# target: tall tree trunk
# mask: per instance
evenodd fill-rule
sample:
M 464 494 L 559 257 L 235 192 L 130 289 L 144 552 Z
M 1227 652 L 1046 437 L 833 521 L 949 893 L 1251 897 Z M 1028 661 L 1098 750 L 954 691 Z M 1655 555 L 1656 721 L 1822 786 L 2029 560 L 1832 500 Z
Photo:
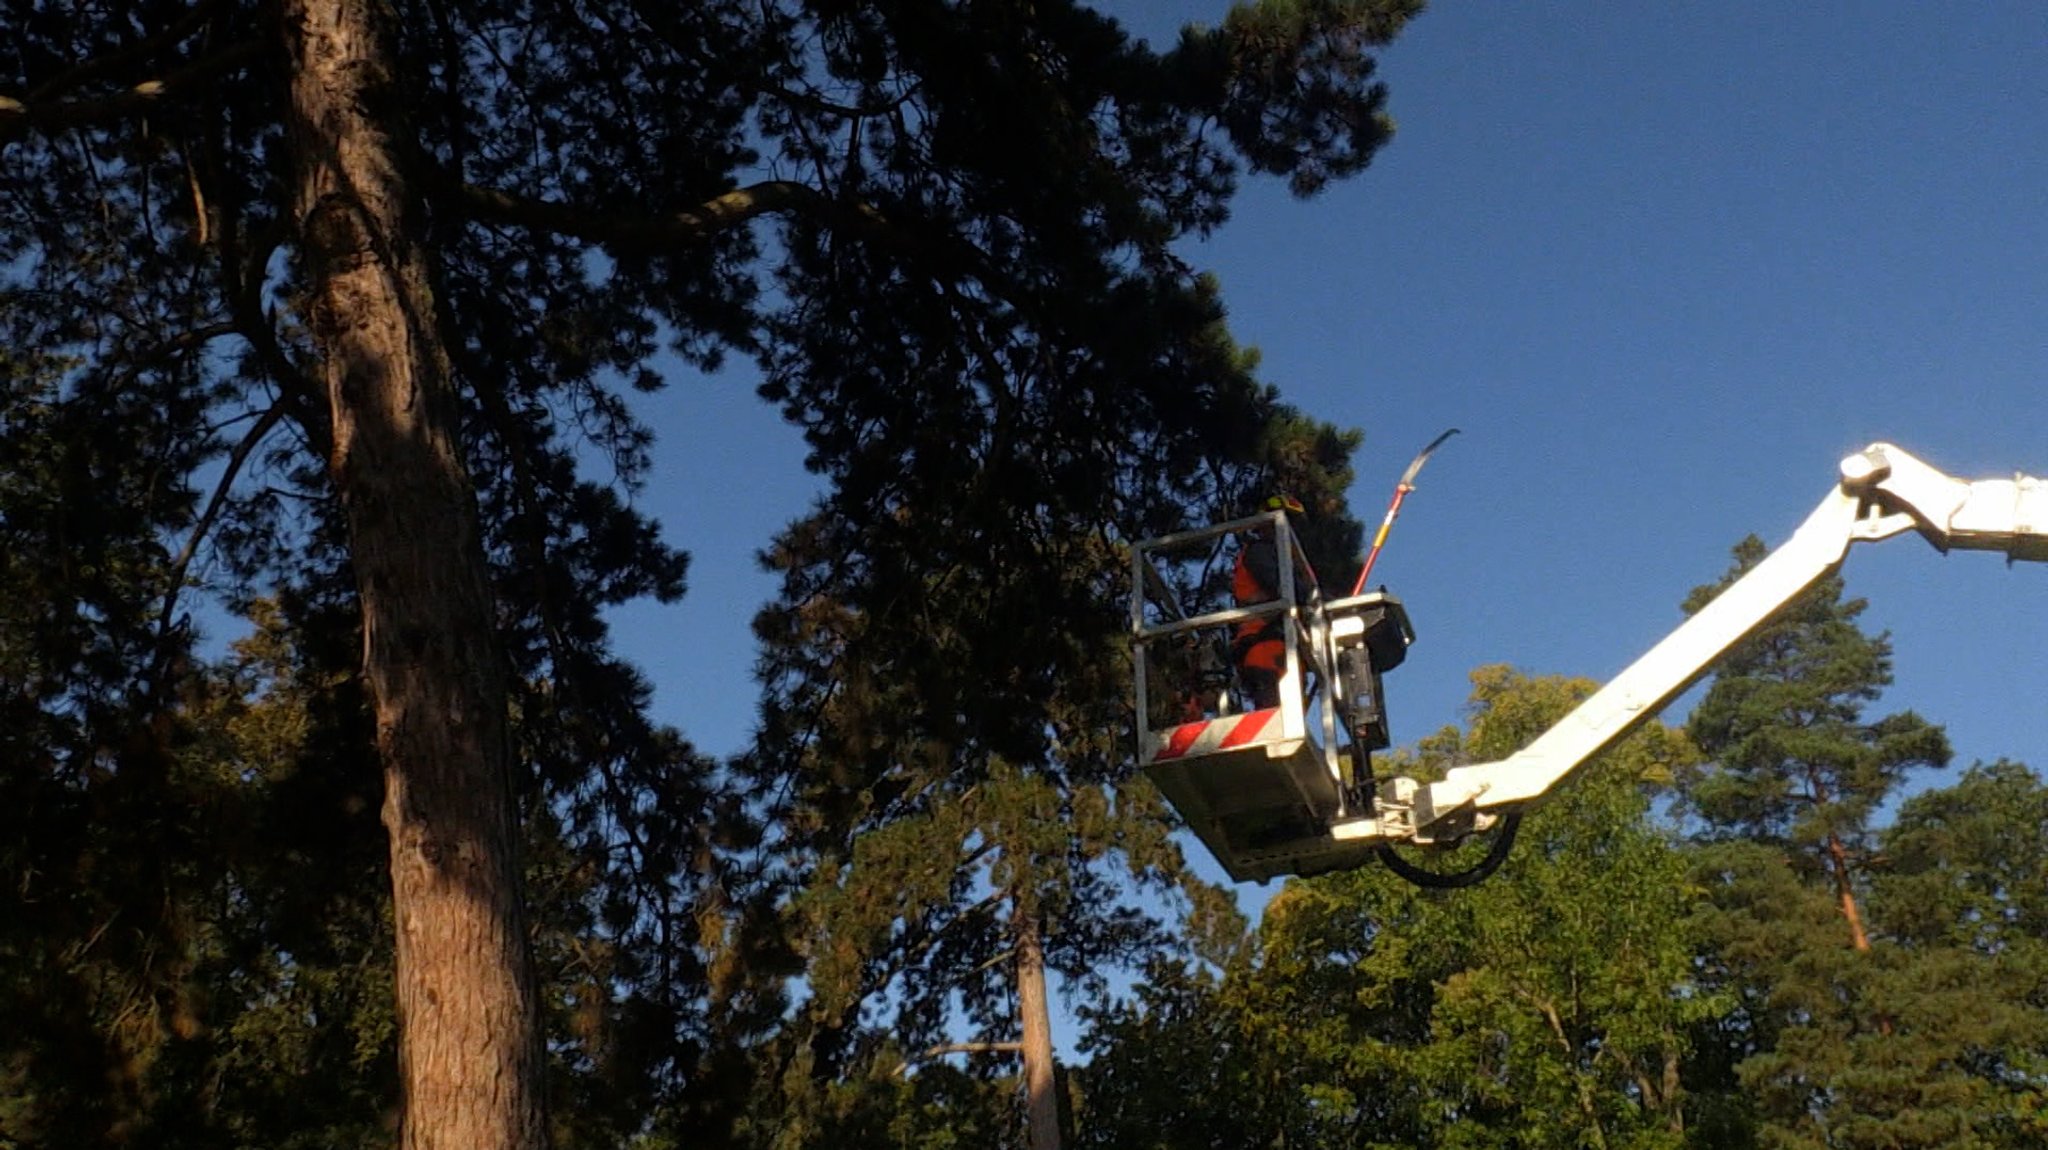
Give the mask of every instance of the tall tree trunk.
M 1025 1083 L 1027 1133 L 1031 1150 L 1060 1150 L 1061 1140 L 1055 1070 L 1042 939 L 1038 919 L 1026 909 L 1025 899 L 1013 899 L 1013 928 L 1015 940 L 1018 1001 L 1022 1039 L 1022 1057 Z
M 506 693 L 475 503 L 457 436 L 459 408 L 439 334 L 417 218 L 398 158 L 402 109 L 376 0 L 284 0 L 282 26 L 292 70 L 290 99 L 300 243 L 309 273 L 308 323 L 321 356 L 332 419 L 331 474 L 345 511 L 363 616 L 365 676 L 374 702 L 393 884 L 400 1067 L 406 1107 L 401 1144 L 409 1150 L 538 1150 L 545 1145 L 542 1047 L 520 895 L 515 812 L 509 777 Z

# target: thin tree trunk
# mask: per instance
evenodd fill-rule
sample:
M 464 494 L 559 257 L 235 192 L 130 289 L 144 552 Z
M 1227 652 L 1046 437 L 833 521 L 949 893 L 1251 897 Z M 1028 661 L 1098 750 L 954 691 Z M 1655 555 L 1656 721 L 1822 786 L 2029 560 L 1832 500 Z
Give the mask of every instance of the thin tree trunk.
M 1846 850 L 1838 835 L 1830 830 L 1824 848 L 1839 907 L 1850 929 L 1852 947 L 1859 952 L 1868 953 L 1870 946 L 1853 891 Z M 1831 800 L 1829 790 L 1817 772 L 1809 766 L 1807 773 L 1809 794 L 1816 807 L 1825 807 Z
M 1837 835 L 1829 833 L 1826 848 L 1836 888 L 1839 906 L 1848 924 L 1853 948 L 1860 953 L 1868 953 L 1871 948 L 1851 883 L 1846 849 Z M 1881 1011 L 1875 1016 L 1879 1032 L 1887 1037 L 1893 1033 L 1893 1022 L 1888 1012 Z
M 1590 1132 L 1595 1150 L 1606 1150 L 1608 1144 L 1587 1073 L 1577 1068 L 1578 1052 L 1561 1019 L 1561 1015 L 1552 1003 L 1537 1000 L 1536 1005 L 1560 1045 L 1561 1061 L 1571 1076 L 1580 1110 Z
M 1668 1130 L 1675 1134 L 1684 1134 L 1684 1109 L 1680 1102 L 1680 1094 L 1682 1087 L 1680 1050 L 1676 1045 L 1665 1047 L 1663 1058 L 1662 1092 L 1661 1101 L 1668 1115 Z
M 538 1150 L 545 1145 L 542 1048 L 521 903 L 504 684 L 474 497 L 457 439 L 459 405 L 435 323 L 427 260 L 398 154 L 403 106 L 390 84 L 391 61 L 375 0 L 284 0 L 281 24 L 292 69 L 290 94 L 300 243 L 310 277 L 307 320 L 320 354 L 332 417 L 331 475 L 344 507 L 363 618 L 365 675 L 374 704 L 393 886 L 400 1069 L 405 1109 L 401 1144 L 409 1150 Z
M 1869 952 L 1870 945 L 1851 884 L 1846 850 L 1838 837 L 1831 832 L 1826 843 L 1840 908 L 1850 928 L 1852 945 L 1858 952 Z
M 1013 927 L 1015 934 L 1018 1001 L 1022 1036 L 1022 1056 L 1025 1082 L 1027 1135 L 1031 1150 L 1060 1150 L 1061 1139 L 1055 1081 L 1055 1068 L 1042 940 L 1037 917 L 1026 912 L 1022 899 L 1013 901 Z

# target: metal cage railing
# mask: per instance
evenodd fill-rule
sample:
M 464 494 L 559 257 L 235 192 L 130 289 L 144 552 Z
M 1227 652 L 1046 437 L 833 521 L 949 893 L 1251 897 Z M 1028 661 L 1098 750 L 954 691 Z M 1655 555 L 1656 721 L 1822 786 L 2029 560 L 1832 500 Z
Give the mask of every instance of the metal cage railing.
M 1276 745 L 1273 754 L 1284 753 L 1311 736 L 1334 784 L 1343 780 L 1336 716 L 1329 694 L 1336 681 L 1336 652 L 1320 586 L 1285 513 L 1274 511 L 1141 541 L 1133 546 L 1132 618 L 1137 726 L 1141 760 L 1149 764 L 1158 757 L 1166 740 L 1196 716 L 1159 710 L 1152 685 L 1160 661 L 1154 652 L 1161 644 L 1193 637 L 1179 647 L 1228 651 L 1230 631 L 1248 621 L 1279 618 L 1284 654 L 1276 728 L 1265 727 L 1262 742 Z M 1189 616 L 1159 564 L 1206 549 L 1214 552 L 1217 542 L 1234 536 L 1240 547 L 1269 546 L 1276 549 L 1277 596 L 1265 602 L 1229 605 Z M 1200 695 L 1204 682 L 1170 684 L 1178 703 Z M 1201 710 L 1200 718 L 1219 719 L 1230 713 L 1222 696 Z M 1238 668 L 1226 658 L 1223 663 L 1234 681 Z M 1240 700 L 1246 693 L 1244 683 L 1235 683 Z

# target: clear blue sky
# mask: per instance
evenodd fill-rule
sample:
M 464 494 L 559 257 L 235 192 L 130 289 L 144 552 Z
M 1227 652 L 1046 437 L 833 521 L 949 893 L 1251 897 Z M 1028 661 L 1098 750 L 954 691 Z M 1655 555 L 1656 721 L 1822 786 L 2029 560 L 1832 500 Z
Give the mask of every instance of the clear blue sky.
M 1458 720 L 1470 668 L 1491 662 L 1606 679 L 1677 624 L 1686 591 L 1719 575 L 1742 534 L 1780 543 L 1831 486 L 1840 457 L 1874 440 L 1893 440 L 1956 475 L 2048 474 L 2048 3 L 1443 4 L 1425 13 L 1381 59 L 1400 133 L 1369 171 L 1314 201 L 1296 202 L 1271 183 L 1249 185 L 1229 226 L 1189 254 L 1222 277 L 1238 339 L 1263 349 L 1267 375 L 1304 410 L 1367 432 L 1353 507 L 1373 522 L 1410 455 L 1444 427 L 1463 428 L 1425 472 L 1375 576 L 1408 601 L 1420 639 L 1388 689 L 1398 743 Z M 774 589 L 751 558 L 810 498 L 797 435 L 752 395 L 752 375 L 738 368 L 711 379 L 683 377 L 645 408 L 661 435 L 645 505 L 696 559 L 686 601 L 619 612 L 620 647 L 653 675 L 659 714 L 715 754 L 740 749 L 753 722 L 751 614 Z M 1961 764 L 2005 755 L 2048 767 L 2048 564 L 2007 568 L 1995 554 L 1941 556 L 1911 536 L 1851 552 L 1848 587 L 1871 602 L 1865 625 L 1893 634 L 1898 682 L 1880 706 L 1913 709 L 1949 727 Z M 1138 32 L 1163 41 L 1185 19 L 1221 19 L 1222 4 L 1115 4 Z

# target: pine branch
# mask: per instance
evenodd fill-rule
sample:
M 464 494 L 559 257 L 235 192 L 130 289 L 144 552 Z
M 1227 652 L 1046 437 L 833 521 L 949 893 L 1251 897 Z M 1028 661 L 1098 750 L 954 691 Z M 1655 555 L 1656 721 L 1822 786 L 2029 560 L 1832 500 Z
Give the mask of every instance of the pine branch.
M 871 204 L 841 201 L 808 184 L 790 180 L 770 180 L 736 188 L 705 200 L 697 208 L 664 216 L 643 216 L 521 196 L 452 179 L 445 172 L 426 172 L 425 181 L 434 191 L 455 197 L 475 219 L 554 233 L 595 243 L 633 247 L 694 247 L 759 218 L 799 217 L 848 236 L 885 245 L 924 267 L 936 279 L 976 279 L 997 296 L 1006 279 L 991 256 L 961 235 L 940 230 L 924 231 L 887 215 Z
M 862 979 L 862 998 L 878 993 L 897 977 L 903 974 L 925 958 L 955 927 L 970 921 L 999 905 L 1007 897 L 1000 892 L 984 897 L 938 925 L 927 930 L 913 942 L 906 938 L 897 940 L 904 948 L 894 961 L 879 965 Z M 977 860 L 985 850 L 976 854 Z
M 0 147 L 4 147 L 35 131 L 47 135 L 147 113 L 165 98 L 228 71 L 260 55 L 266 48 L 260 41 L 243 41 L 157 78 L 144 81 L 109 95 L 66 101 L 28 101 L 0 94 Z
M 204 539 L 210 532 L 227 501 L 241 469 L 255 450 L 284 416 L 284 404 L 280 402 L 264 410 L 233 450 L 199 518 L 169 570 L 163 603 L 158 620 L 158 634 L 168 633 L 187 570 Z
M 228 5 L 232 0 L 204 0 L 160 33 L 114 51 L 82 61 L 35 87 L 27 96 L 28 103 L 39 103 L 50 100 L 84 83 L 132 64 L 148 60 L 164 50 L 181 43 L 203 24 Z
M 322 459 L 332 450 L 322 388 L 300 370 L 277 337 L 272 318 L 262 301 L 263 275 L 273 253 L 282 245 L 286 233 L 282 224 L 273 223 L 256 236 L 253 249 L 244 256 L 236 239 L 237 228 L 224 227 L 218 249 L 220 270 L 236 329 L 256 352 L 258 362 L 280 393 L 280 406 L 284 406 Z
M 544 200 L 519 197 L 503 191 L 463 183 L 458 189 L 464 202 L 478 217 L 597 242 L 670 246 L 696 245 L 751 220 L 770 215 L 803 214 L 822 219 L 882 221 L 872 208 L 839 206 L 813 187 L 796 181 L 770 180 L 734 189 L 705 201 L 696 209 L 662 217 L 633 217 Z

